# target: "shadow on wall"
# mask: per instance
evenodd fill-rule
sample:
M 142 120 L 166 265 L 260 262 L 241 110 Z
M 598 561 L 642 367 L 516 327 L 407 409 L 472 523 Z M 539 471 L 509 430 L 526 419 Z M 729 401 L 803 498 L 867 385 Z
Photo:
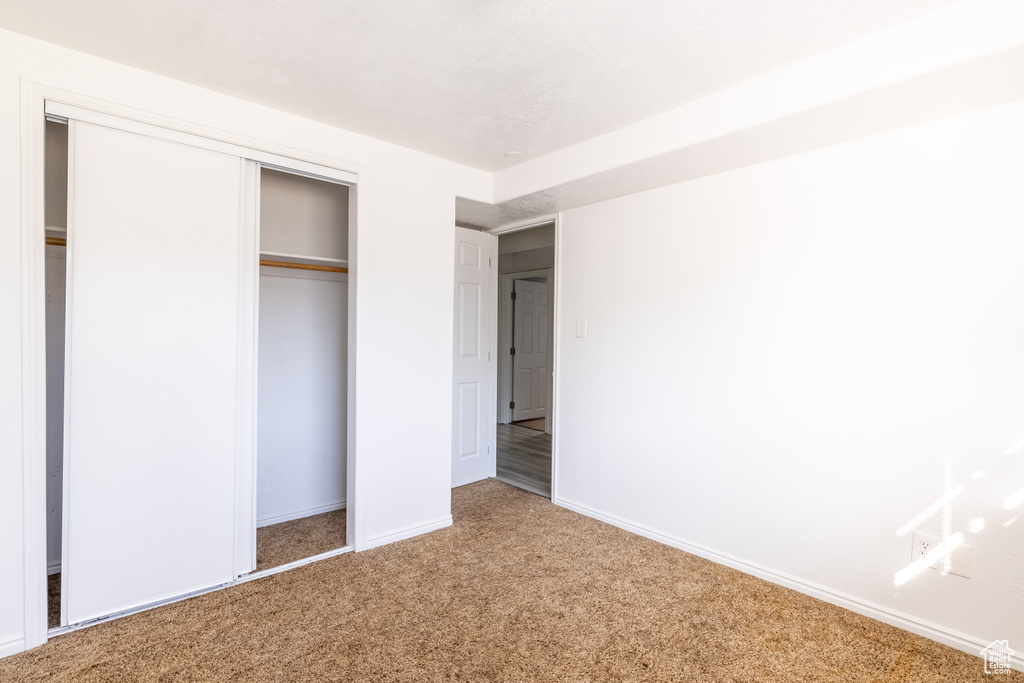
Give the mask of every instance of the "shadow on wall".
M 967 545 L 968 534 L 979 534 L 998 525 L 1007 529 L 1017 522 L 1024 512 L 1024 488 L 1018 488 L 1022 482 L 1012 484 L 1011 459 L 1024 449 L 1024 433 L 1013 440 L 1001 455 L 993 456 L 992 470 L 978 469 L 971 476 L 970 481 L 952 486 L 952 462 L 946 462 L 946 490 L 944 494 L 897 530 L 897 537 L 904 537 L 938 514 L 942 533 L 936 538 L 914 534 L 914 559 L 894 575 L 894 586 L 902 586 L 929 568 L 937 569 L 944 574 L 970 572 L 969 560 L 960 559 L 966 557 L 957 551 Z M 977 509 L 977 517 L 970 514 L 962 516 L 970 519 L 966 529 L 953 529 L 953 503 L 962 494 L 985 478 L 1006 483 L 999 486 L 1007 495 L 1000 501 L 991 501 L 989 510 Z

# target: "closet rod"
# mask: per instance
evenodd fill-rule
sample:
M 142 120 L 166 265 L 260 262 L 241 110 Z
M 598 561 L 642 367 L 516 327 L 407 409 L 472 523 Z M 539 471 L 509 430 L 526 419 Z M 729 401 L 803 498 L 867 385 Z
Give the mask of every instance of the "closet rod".
M 309 270 L 325 272 L 348 273 L 350 269 L 338 267 L 321 265 L 268 260 L 260 260 L 260 265 L 265 266 L 296 269 Z M 66 246 L 67 242 L 64 238 L 47 237 L 45 243 L 52 246 Z
M 298 269 L 327 272 L 348 273 L 350 269 L 340 267 L 321 265 L 269 260 L 260 260 L 260 265 L 265 266 Z

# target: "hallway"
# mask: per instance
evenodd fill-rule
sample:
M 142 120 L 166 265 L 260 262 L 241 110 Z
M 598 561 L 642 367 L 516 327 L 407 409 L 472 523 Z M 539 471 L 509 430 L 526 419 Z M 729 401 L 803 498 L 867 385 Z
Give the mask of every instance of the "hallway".
M 550 499 L 551 495 L 551 458 L 552 438 L 550 434 L 513 424 L 497 424 L 497 480 Z

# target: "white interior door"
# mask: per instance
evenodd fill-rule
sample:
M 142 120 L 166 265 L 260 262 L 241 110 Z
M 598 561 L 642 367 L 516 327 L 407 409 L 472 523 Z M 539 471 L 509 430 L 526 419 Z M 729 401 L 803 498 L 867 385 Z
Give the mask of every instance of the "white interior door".
M 459 486 L 493 476 L 495 472 L 496 411 L 495 394 L 496 378 L 494 314 L 496 307 L 496 272 L 493 262 L 496 258 L 497 237 L 470 229 L 456 228 L 455 255 L 453 418 L 452 487 Z
M 69 175 L 68 309 L 65 396 L 65 485 L 62 623 L 78 623 L 232 580 L 236 473 L 236 418 L 239 376 L 239 310 L 242 231 L 243 161 L 235 156 L 80 121 L 71 121 Z
M 548 381 L 548 283 L 532 279 L 517 279 L 515 283 L 515 298 L 513 306 L 513 347 L 515 351 L 512 359 L 513 371 L 513 421 L 541 418 L 547 417 Z

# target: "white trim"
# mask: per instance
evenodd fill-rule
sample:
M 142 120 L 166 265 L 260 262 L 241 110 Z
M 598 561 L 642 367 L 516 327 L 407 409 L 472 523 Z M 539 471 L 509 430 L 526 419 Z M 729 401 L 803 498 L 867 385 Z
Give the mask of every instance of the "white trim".
M 499 274 L 499 288 L 496 318 L 497 324 L 496 336 L 498 365 L 497 384 L 497 408 L 499 424 L 508 424 L 512 422 L 512 410 L 509 406 L 512 399 L 511 377 L 512 371 L 511 354 L 503 350 L 512 346 L 512 333 L 514 308 L 509 303 L 513 286 L 513 279 Z
M 420 524 L 408 526 L 394 531 L 369 537 L 367 541 L 366 549 L 374 548 L 410 538 L 426 533 L 451 526 L 454 520 L 450 514 L 435 520 Z
M 916 634 L 976 656 L 988 645 L 988 641 L 885 607 L 827 587 L 711 548 L 666 534 L 649 527 L 562 497 L 553 498 L 552 502 L 557 505 L 669 546 L 673 547 L 770 582 Z M 1012 656 L 1011 667 L 1024 672 L 1024 657 Z
M 85 109 L 203 138 L 220 141 L 249 150 L 317 166 L 323 169 L 330 169 L 357 176 L 356 182 L 362 182 L 362 174 L 366 168 L 366 164 L 354 159 L 326 155 L 316 149 L 297 147 L 227 129 L 202 124 L 149 110 L 141 110 L 131 106 L 113 102 L 87 92 L 22 76 L 23 93 L 28 95 L 26 99 L 37 103 L 39 121 L 44 120 L 44 102 L 63 103 L 72 107 Z
M 68 155 L 67 160 L 69 172 L 67 187 L 67 214 L 66 218 L 68 230 L 65 253 L 66 260 L 65 275 L 65 322 L 63 395 L 62 422 L 63 449 L 62 454 L 62 495 L 61 551 L 62 571 L 63 578 L 71 574 L 70 533 L 70 507 L 67 503 L 70 498 L 70 480 L 71 468 L 69 467 L 71 434 L 70 420 L 71 412 L 69 408 L 72 364 L 71 360 L 74 301 L 74 290 L 73 285 L 75 260 L 73 251 L 77 233 L 74 229 L 75 213 L 75 174 L 71 172 L 75 165 L 76 125 L 74 121 L 68 122 Z M 68 582 L 63 580 L 60 595 L 60 623 L 68 623 Z
M 26 643 L 26 639 L 22 637 L 17 637 L 6 641 L 0 642 L 0 658 L 2 658 L 16 654 L 24 651 L 29 648 Z
M 56 636 L 90 627 L 166 605 L 172 604 L 203 595 L 235 586 L 319 561 L 351 552 L 352 548 L 348 545 L 340 548 L 267 569 L 241 576 L 232 581 L 183 594 L 76 624 L 58 627 L 49 630 L 48 636 Z
M 557 402 L 559 396 L 558 369 L 561 365 L 559 354 L 561 343 L 560 329 L 561 325 L 561 257 L 562 251 L 560 222 L 562 214 L 559 212 L 554 215 L 554 258 L 551 277 L 549 281 L 549 289 L 551 293 L 552 317 L 552 327 L 550 331 L 552 348 L 551 367 L 550 401 L 548 419 L 546 423 L 546 432 L 552 435 L 551 450 L 551 499 L 555 499 L 557 492 L 557 467 L 559 446 L 557 437 L 559 431 L 555 428 L 558 411 Z
M 358 371 L 360 351 L 364 342 L 365 331 L 358 321 L 364 306 L 366 288 L 358 273 L 364 254 L 367 250 L 367 240 L 360 238 L 360 233 L 369 223 L 367 202 L 362 200 L 368 187 L 372 187 L 372 174 L 364 170 L 359 177 L 359 183 L 349 190 L 348 252 L 349 262 L 347 335 L 348 339 L 347 397 L 346 500 L 348 504 L 346 539 L 349 545 L 357 552 L 366 548 L 364 511 L 367 507 L 363 493 L 365 485 L 359 474 L 359 463 L 355 456 L 359 451 L 360 420 L 362 414 L 359 410 L 357 396 L 363 395 L 363 375 Z
M 289 513 L 261 519 L 257 519 L 256 527 L 259 528 L 285 522 L 334 511 L 346 508 L 346 501 L 342 500 L 341 501 Z
M 490 341 L 488 351 L 488 359 L 494 359 L 495 363 L 490 363 L 488 367 L 489 390 L 494 392 L 493 396 L 497 397 L 500 367 L 499 359 L 500 355 L 496 315 L 499 309 L 498 303 L 501 295 L 499 288 L 500 279 L 499 272 L 499 239 L 495 236 L 488 246 L 488 260 L 489 264 L 488 279 L 491 296 L 486 308 L 491 315 L 488 325 L 490 332 Z M 497 473 L 497 425 L 499 421 L 498 406 L 492 401 L 492 409 L 488 411 L 489 423 L 487 427 L 486 442 L 487 471 L 489 477 L 495 477 Z
M 21 386 L 22 422 L 21 426 L 22 472 L 23 633 L 17 641 L 9 641 L 0 648 L 0 656 L 11 647 L 18 651 L 46 643 L 47 622 L 47 536 L 46 483 L 46 357 L 45 334 L 45 223 L 44 173 L 45 157 L 45 121 L 42 98 L 33 97 L 36 87 L 23 77 L 21 83 L 20 182 L 21 226 Z
M 348 553 L 353 552 L 353 548 L 349 544 L 340 548 L 328 551 L 322 553 L 267 569 L 253 572 L 238 579 L 224 587 L 229 587 L 235 585 L 262 578 L 327 559 Z
M 258 285 L 259 175 L 257 163 L 241 157 L 239 170 L 241 185 L 239 196 L 239 231 L 236 362 L 235 460 L 233 558 L 232 575 L 236 577 L 251 571 L 256 567 L 255 526 L 256 427 L 257 423 L 256 400 L 256 388 L 258 361 Z
M 487 233 L 498 236 L 506 234 L 543 226 L 555 223 L 558 214 L 548 214 L 541 217 L 520 220 L 504 226 L 485 230 Z
M 254 427 L 251 438 L 252 447 L 251 476 L 249 480 L 250 488 L 248 492 L 249 514 L 251 520 L 258 520 L 258 394 L 259 380 L 260 278 L 262 270 L 257 261 L 253 277 L 252 346 L 251 370 L 252 374 L 251 389 L 252 393 L 251 412 L 251 419 Z M 255 164 L 253 184 L 256 191 L 252 209 L 254 213 L 253 237 L 257 254 L 256 258 L 259 259 L 259 247 L 261 243 L 261 211 L 262 175 L 258 164 Z M 249 571 L 254 570 L 257 562 L 257 526 L 254 522 L 250 528 L 248 542 L 251 560 Z
M 357 176 L 353 173 L 225 141 L 221 139 L 185 131 L 175 126 L 146 122 L 150 117 L 141 113 L 132 114 L 108 112 L 105 108 L 70 104 L 58 98 L 47 98 L 45 105 L 46 116 L 56 116 L 64 119 L 81 121 L 187 145 L 255 161 L 268 168 L 312 177 L 347 185 L 356 184 Z

